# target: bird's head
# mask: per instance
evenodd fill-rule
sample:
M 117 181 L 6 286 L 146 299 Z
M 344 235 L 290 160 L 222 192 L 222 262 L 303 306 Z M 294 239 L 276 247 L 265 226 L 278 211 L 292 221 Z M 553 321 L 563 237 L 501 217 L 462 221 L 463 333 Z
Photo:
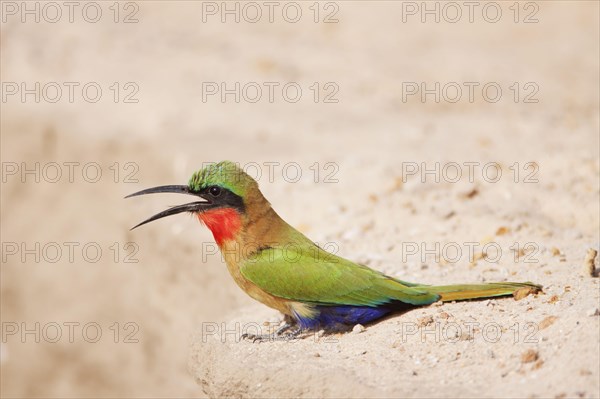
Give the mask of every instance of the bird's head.
M 162 186 L 146 189 L 129 195 L 125 198 L 141 195 L 156 193 L 175 193 L 186 194 L 198 197 L 200 200 L 180 205 L 174 206 L 147 219 L 132 228 L 133 229 L 150 222 L 164 217 L 185 212 L 196 214 L 201 221 L 212 231 L 218 244 L 221 245 L 223 241 L 233 238 L 239 231 L 242 225 L 242 217 L 246 212 L 250 200 L 261 199 L 266 202 L 260 193 L 257 182 L 235 164 L 229 161 L 225 161 L 215 164 L 211 164 L 195 172 L 190 179 L 187 185 L 172 185 Z

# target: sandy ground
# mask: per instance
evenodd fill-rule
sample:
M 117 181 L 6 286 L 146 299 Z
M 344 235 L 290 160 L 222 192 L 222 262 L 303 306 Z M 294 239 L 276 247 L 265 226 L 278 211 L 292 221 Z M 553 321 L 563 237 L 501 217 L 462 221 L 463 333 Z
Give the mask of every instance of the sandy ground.
M 320 3 L 317 24 L 310 3 L 300 3 L 302 20 L 292 24 L 276 12 L 273 21 L 237 22 L 201 11 L 218 3 L 159 2 L 120 4 L 117 24 L 111 3 L 99 3 L 103 13 L 99 23 L 87 22 L 78 10 L 70 24 L 67 9 L 56 24 L 48 9 L 38 23 L 4 7 L 0 31 L 2 96 L 1 125 L 2 188 L 1 193 L 1 393 L 3 397 L 528 397 L 600 397 L 600 283 L 584 260 L 589 249 L 599 247 L 599 5 L 595 2 L 519 2 L 517 24 L 511 2 L 498 2 L 503 16 L 494 24 L 476 8 L 472 24 L 464 7 L 462 20 L 451 24 L 449 8 L 437 23 L 409 12 L 421 3 L 361 2 Z M 155 185 L 184 184 L 201 163 L 225 159 L 239 162 L 257 175 L 262 190 L 282 217 L 329 250 L 410 281 L 435 284 L 492 281 L 532 281 L 543 285 L 545 293 L 516 301 L 512 298 L 426 307 L 393 317 L 353 334 L 309 337 L 300 341 L 255 344 L 238 339 L 243 330 L 279 320 L 277 313 L 254 302 L 233 283 L 214 247 L 210 233 L 189 216 L 172 217 L 131 232 L 129 228 L 147 216 L 185 199 L 163 196 L 122 200 L 130 192 Z M 224 97 L 207 95 L 207 90 L 223 83 L 264 89 L 257 103 L 252 91 Z M 430 89 L 440 82 L 440 100 L 406 93 L 423 82 Z M 290 81 L 303 92 L 295 103 L 278 90 Z M 97 103 L 80 89 L 91 82 L 103 92 Z M 24 81 L 29 89 L 40 81 L 40 101 L 19 91 Z M 493 91 L 482 94 L 483 86 L 502 89 L 502 97 L 492 103 Z M 65 81 L 78 83 L 71 103 Z M 276 82 L 273 101 L 268 100 L 267 82 Z M 65 90 L 58 101 L 52 102 L 57 84 Z M 476 85 L 470 102 L 466 81 Z M 462 97 L 454 103 L 456 85 L 462 88 Z M 338 23 L 322 23 L 332 12 Z M 269 177 L 269 162 L 280 162 Z M 439 165 L 439 174 L 421 174 Z M 122 23 L 128 14 L 138 23 Z M 463 175 L 455 180 L 457 163 Z

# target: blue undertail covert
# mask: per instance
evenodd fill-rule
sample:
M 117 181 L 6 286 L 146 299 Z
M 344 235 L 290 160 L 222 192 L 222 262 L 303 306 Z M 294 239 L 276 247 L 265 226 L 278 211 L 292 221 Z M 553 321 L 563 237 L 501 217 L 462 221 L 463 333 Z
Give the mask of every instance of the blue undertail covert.
M 314 318 L 303 317 L 297 314 L 296 315 L 299 324 L 302 329 L 315 329 L 319 328 L 328 329 L 333 329 L 345 326 L 352 326 L 356 324 L 366 324 L 382 317 L 391 312 L 392 309 L 385 307 L 366 307 L 341 305 L 343 306 L 317 306 L 318 315 Z

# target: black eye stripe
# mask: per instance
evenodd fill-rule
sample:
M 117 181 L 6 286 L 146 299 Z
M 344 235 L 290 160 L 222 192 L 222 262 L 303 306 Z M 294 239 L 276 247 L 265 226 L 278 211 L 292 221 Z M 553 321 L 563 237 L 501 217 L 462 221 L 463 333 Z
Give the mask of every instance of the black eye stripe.
M 215 207 L 230 207 L 238 210 L 238 211 L 243 213 L 245 210 L 243 199 L 228 189 L 217 185 L 214 185 L 203 188 L 200 192 L 205 194 L 209 194 L 211 198 L 211 201 Z

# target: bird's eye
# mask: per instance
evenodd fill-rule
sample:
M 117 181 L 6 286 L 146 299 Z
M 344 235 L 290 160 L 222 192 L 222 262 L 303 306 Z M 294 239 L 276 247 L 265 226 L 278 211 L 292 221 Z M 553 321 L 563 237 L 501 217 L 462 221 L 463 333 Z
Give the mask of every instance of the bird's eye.
M 209 188 L 209 192 L 212 196 L 216 197 L 220 195 L 221 193 L 221 188 L 217 186 L 212 186 Z

